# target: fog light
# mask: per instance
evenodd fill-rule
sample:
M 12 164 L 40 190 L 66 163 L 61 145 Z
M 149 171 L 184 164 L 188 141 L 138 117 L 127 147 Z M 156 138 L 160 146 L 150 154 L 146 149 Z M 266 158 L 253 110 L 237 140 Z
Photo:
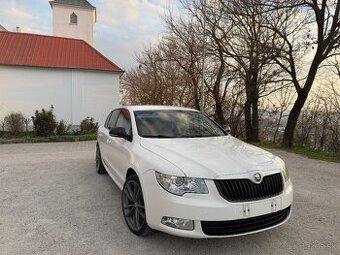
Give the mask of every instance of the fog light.
M 178 218 L 173 217 L 163 216 L 161 222 L 162 224 L 173 228 L 184 230 L 193 230 L 194 228 L 194 224 L 193 220 L 190 220 Z

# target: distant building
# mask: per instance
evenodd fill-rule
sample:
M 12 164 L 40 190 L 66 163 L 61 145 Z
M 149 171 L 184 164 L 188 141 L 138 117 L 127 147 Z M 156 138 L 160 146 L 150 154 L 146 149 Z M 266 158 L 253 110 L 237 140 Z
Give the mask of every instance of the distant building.
M 102 125 L 107 115 L 112 108 L 118 107 L 120 103 L 119 88 L 119 78 L 124 71 L 90 45 L 87 40 L 92 40 L 93 36 L 86 40 L 62 37 L 3 31 L 0 32 L 0 119 L 10 112 L 21 112 L 27 117 L 31 117 L 35 111 L 43 108 L 48 109 L 52 104 L 58 120 L 63 120 L 72 125 L 79 125 L 80 121 L 88 116 L 92 117 Z M 88 31 L 93 31 L 93 24 L 83 17 L 82 11 L 86 12 L 90 10 L 96 11 L 94 7 L 82 6 L 88 1 L 79 1 L 56 0 L 50 4 L 54 10 L 54 19 L 59 19 L 56 8 L 64 8 L 68 10 L 68 15 L 78 27 L 88 26 Z M 75 38 L 85 36 L 81 30 L 75 32 Z M 66 37 L 73 37 L 71 33 Z M 77 15 L 77 20 L 73 14 Z
M 52 9 L 53 17 L 53 35 L 57 36 L 75 38 L 84 40 L 93 46 L 93 26 L 96 21 L 96 8 L 89 3 L 88 1 L 84 0 L 55 0 L 49 2 Z
M 7 31 L 4 27 L 0 24 L 0 31 Z

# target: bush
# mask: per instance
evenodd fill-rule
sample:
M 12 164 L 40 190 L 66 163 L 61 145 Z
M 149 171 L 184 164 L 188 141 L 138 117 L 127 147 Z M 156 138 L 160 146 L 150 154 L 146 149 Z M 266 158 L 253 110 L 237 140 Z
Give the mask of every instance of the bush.
M 37 135 L 42 136 L 46 136 L 53 135 L 58 124 L 57 123 L 56 118 L 53 112 L 53 107 L 51 107 L 51 109 L 47 111 L 43 109 L 39 113 L 38 109 L 35 113 L 35 116 L 32 116 L 32 118 L 34 129 Z
M 28 132 L 28 127 L 30 122 L 32 121 L 31 118 L 25 118 L 24 122 L 25 126 L 25 131 Z
M 94 118 L 86 117 L 85 119 L 81 121 L 80 128 L 80 132 L 83 134 L 95 134 L 97 132 L 98 126 L 98 122 L 94 122 Z
M 1 131 L 4 132 L 5 132 L 6 124 L 6 120 L 4 119 L 0 121 Z
M 59 135 L 65 135 L 69 133 L 70 128 L 71 127 L 67 125 L 65 121 L 61 120 L 61 122 L 60 120 L 56 128 L 56 134 Z
M 4 126 L 5 124 L 8 130 L 9 131 L 14 134 L 19 134 L 17 133 L 23 132 L 24 128 L 24 123 L 25 119 L 23 115 L 20 113 L 11 113 L 4 117 Z

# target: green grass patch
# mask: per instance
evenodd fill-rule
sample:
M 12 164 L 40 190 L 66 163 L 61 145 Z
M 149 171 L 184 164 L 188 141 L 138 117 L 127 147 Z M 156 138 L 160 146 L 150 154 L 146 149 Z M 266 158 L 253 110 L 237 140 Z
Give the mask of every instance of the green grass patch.
M 291 149 L 282 148 L 280 145 L 268 142 L 260 141 L 262 142 L 254 143 L 254 145 L 265 148 L 283 150 L 288 152 L 292 152 L 297 154 L 305 156 L 309 158 L 321 160 L 325 161 L 336 162 L 340 163 L 340 153 L 324 151 L 316 150 L 302 146 L 298 145 L 295 146 Z

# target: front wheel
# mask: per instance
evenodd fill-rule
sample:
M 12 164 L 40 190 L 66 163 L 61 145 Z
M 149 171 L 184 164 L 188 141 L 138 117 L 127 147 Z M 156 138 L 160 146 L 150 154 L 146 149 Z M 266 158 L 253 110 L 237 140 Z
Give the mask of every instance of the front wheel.
M 151 233 L 152 231 L 148 225 L 146 221 L 145 207 L 144 202 L 142 191 L 142 187 L 141 186 L 137 175 L 132 175 L 127 178 L 122 191 L 122 206 L 124 218 L 127 225 L 131 232 L 132 232 L 136 235 L 141 236 L 145 236 Z
M 101 154 L 100 149 L 98 143 L 96 146 L 96 170 L 98 174 L 107 174 L 107 172 L 102 162 Z

